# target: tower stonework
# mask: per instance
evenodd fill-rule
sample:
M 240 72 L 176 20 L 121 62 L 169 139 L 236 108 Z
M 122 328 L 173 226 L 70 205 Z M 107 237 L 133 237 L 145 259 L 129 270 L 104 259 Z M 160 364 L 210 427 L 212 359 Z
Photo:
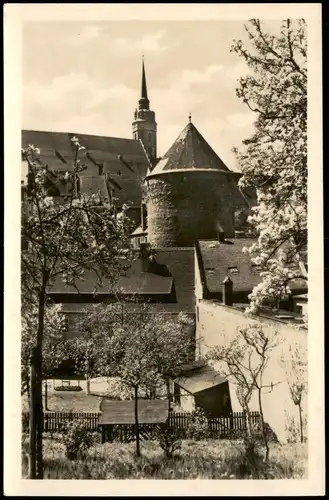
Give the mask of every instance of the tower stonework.
M 138 102 L 138 109 L 135 110 L 132 126 L 133 138 L 141 141 L 152 165 L 155 165 L 157 158 L 157 124 L 155 120 L 155 112 L 150 110 L 150 102 L 148 98 L 147 89 L 144 60 L 143 59 L 142 70 L 142 74 L 141 97 Z
M 146 177 L 147 193 L 148 235 L 148 241 L 157 248 L 166 247 L 186 247 L 194 245 L 195 240 L 202 239 L 217 239 L 220 232 L 224 231 L 226 237 L 230 238 L 234 237 L 234 212 L 237 207 L 245 206 L 245 202 L 237 185 L 240 174 L 229 170 L 190 121 L 169 150 Z

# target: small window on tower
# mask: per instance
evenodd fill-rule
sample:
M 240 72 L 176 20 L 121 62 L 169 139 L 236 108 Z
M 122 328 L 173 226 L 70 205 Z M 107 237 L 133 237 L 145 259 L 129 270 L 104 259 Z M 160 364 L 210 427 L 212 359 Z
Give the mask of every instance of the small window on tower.
M 148 142 L 151 142 L 152 136 L 152 135 L 150 132 L 148 135 Z

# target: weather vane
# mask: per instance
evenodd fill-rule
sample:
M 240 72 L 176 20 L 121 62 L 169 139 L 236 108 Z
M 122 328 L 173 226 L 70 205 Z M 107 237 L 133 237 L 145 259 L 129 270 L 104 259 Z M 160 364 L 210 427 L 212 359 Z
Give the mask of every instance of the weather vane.
M 191 122 L 191 117 L 192 119 L 191 113 L 190 111 L 189 116 L 189 122 Z

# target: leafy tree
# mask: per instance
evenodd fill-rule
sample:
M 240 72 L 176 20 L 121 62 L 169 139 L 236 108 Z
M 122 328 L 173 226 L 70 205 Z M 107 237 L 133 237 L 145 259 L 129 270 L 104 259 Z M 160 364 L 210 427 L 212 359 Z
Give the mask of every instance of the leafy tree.
M 36 303 L 35 311 L 37 327 L 33 352 L 33 364 L 35 371 L 35 379 L 31 390 L 34 400 L 31 410 L 30 445 L 30 478 L 43 479 L 42 454 L 42 445 L 43 409 L 42 405 L 43 343 L 45 327 L 45 316 L 47 291 L 59 277 L 66 285 L 76 286 L 83 277 L 86 270 L 95 274 L 95 291 L 100 286 L 104 278 L 113 284 L 122 266 L 122 262 L 119 257 L 124 251 L 124 239 L 122 227 L 112 214 L 110 209 L 98 193 L 91 196 L 85 196 L 79 192 L 79 174 L 85 167 L 79 162 L 79 152 L 85 149 L 74 136 L 71 140 L 74 157 L 72 168 L 65 175 L 67 182 L 71 182 L 72 187 L 67 200 L 63 202 L 58 198 L 48 196 L 48 181 L 50 176 L 54 175 L 42 161 L 39 149 L 31 145 L 22 152 L 22 159 L 28 163 L 27 186 L 22 198 L 22 250 L 21 257 L 22 317 L 29 316 L 31 310 L 29 303 Z
M 286 374 L 286 378 L 291 398 L 294 404 L 298 407 L 300 440 L 303 444 L 304 440 L 303 417 L 302 405 L 303 399 L 307 392 L 307 354 L 300 343 L 295 342 L 295 343 L 289 345 L 288 353 L 282 353 L 281 362 Z
M 249 221 L 255 228 L 258 234 L 258 241 L 247 250 L 255 264 L 260 266 L 262 281 L 253 291 L 250 297 L 250 311 L 257 312 L 265 300 L 279 299 L 290 292 L 289 286 L 293 281 L 301 280 L 305 287 L 307 280 L 307 272 L 305 267 L 307 240 L 307 38 L 305 21 L 288 19 L 282 22 L 279 36 L 275 36 L 265 32 L 260 21 L 254 18 L 245 27 L 248 36 L 250 48 L 246 47 L 241 40 L 235 41 L 231 49 L 244 59 L 250 71 L 249 75 L 239 79 L 239 85 L 236 91 L 237 95 L 255 115 L 254 132 L 252 136 L 244 141 L 240 150 L 235 150 L 243 174 L 239 186 L 256 188 L 257 196 L 257 204 L 253 208 Z
M 42 368 L 43 372 L 42 374 L 44 378 L 51 375 L 54 370 L 59 367 L 64 360 L 68 358 L 67 353 L 67 343 L 64 337 L 66 329 L 66 321 L 64 315 L 61 311 L 61 305 L 57 304 L 49 305 L 45 306 L 44 325 L 44 332 L 42 348 L 43 364 Z M 22 320 L 21 343 L 21 394 L 27 394 L 30 403 L 30 375 L 29 373 L 32 351 L 36 341 L 38 323 L 37 304 L 31 303 L 29 312 L 26 308 Z
M 252 429 L 250 421 L 250 417 L 249 404 L 254 391 L 257 393 L 261 427 L 261 431 L 264 445 L 266 450 L 266 461 L 269 457 L 269 446 L 263 410 L 262 399 L 263 390 L 269 387 L 273 388 L 279 382 L 269 385 L 264 382 L 264 375 L 271 355 L 274 348 L 277 347 L 280 341 L 276 331 L 267 334 L 260 325 L 251 325 L 239 329 L 236 336 L 230 341 L 221 346 L 216 346 L 209 351 L 207 356 L 211 361 L 216 369 L 231 382 L 237 385 L 239 402 L 242 402 L 242 408 L 246 411 L 247 419 L 247 427 L 249 436 L 252 437 Z
M 153 399 L 157 390 L 167 382 L 170 378 L 178 375 L 184 365 L 193 359 L 195 347 L 194 337 L 191 333 L 190 324 L 186 325 L 187 319 L 183 316 L 174 317 L 171 315 L 159 313 L 155 314 L 148 308 L 148 304 L 136 303 L 119 303 L 103 305 L 102 311 L 98 308 L 89 309 L 81 319 L 79 330 L 83 335 L 76 341 L 80 348 L 80 359 L 86 359 L 87 366 L 92 368 L 92 373 L 96 375 L 120 378 L 122 384 L 130 391 L 135 402 L 136 455 L 140 456 L 139 428 L 138 415 L 138 400 L 142 394 L 150 394 Z

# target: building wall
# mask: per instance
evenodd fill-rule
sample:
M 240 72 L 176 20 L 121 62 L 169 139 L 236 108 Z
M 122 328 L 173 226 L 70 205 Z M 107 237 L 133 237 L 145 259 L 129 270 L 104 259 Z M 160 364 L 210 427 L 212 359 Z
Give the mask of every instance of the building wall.
M 249 325 L 262 325 L 264 331 L 270 335 L 276 330 L 282 342 L 273 351 L 264 375 L 264 384 L 269 386 L 273 383 L 273 388 L 269 387 L 264 390 L 263 401 L 265 421 L 270 425 L 280 440 L 284 441 L 287 437 L 285 426 L 285 410 L 291 416 L 298 417 L 297 407 L 292 403 L 285 373 L 280 363 L 281 352 L 287 352 L 289 345 L 295 342 L 299 342 L 303 349 L 307 350 L 308 335 L 306 329 L 282 322 L 262 317 L 255 319 L 248 318 L 243 312 L 219 303 L 199 299 L 197 306 L 196 336 L 199 344 L 199 356 L 203 357 L 211 347 L 218 345 L 224 345 L 236 335 L 239 327 L 245 327 Z M 236 386 L 230 382 L 230 392 L 232 411 L 241 411 L 236 394 Z M 259 409 L 256 394 L 254 394 L 251 403 L 251 410 L 255 411 Z M 307 414 L 307 396 L 303 405 L 305 414 Z
M 195 400 L 194 396 L 176 384 L 173 385 L 175 385 L 174 394 L 179 392 L 179 403 L 175 396 L 174 397 L 174 401 L 178 406 L 179 404 L 179 410 L 183 412 L 190 412 L 194 411 L 195 407 Z
M 224 383 L 207 389 L 195 395 L 195 404 L 201 407 L 205 412 L 214 417 L 221 416 L 225 416 L 230 414 L 232 410 L 231 407 L 229 393 L 229 388 L 228 383 Z
M 234 237 L 234 211 L 237 205 L 243 205 L 245 202 L 236 186 L 237 180 L 234 175 L 217 172 L 201 172 L 185 171 L 187 172 L 167 173 L 147 180 L 148 240 L 157 247 L 172 246 L 186 246 L 193 245 L 196 239 L 207 239 L 216 238 L 221 226 L 227 237 Z

